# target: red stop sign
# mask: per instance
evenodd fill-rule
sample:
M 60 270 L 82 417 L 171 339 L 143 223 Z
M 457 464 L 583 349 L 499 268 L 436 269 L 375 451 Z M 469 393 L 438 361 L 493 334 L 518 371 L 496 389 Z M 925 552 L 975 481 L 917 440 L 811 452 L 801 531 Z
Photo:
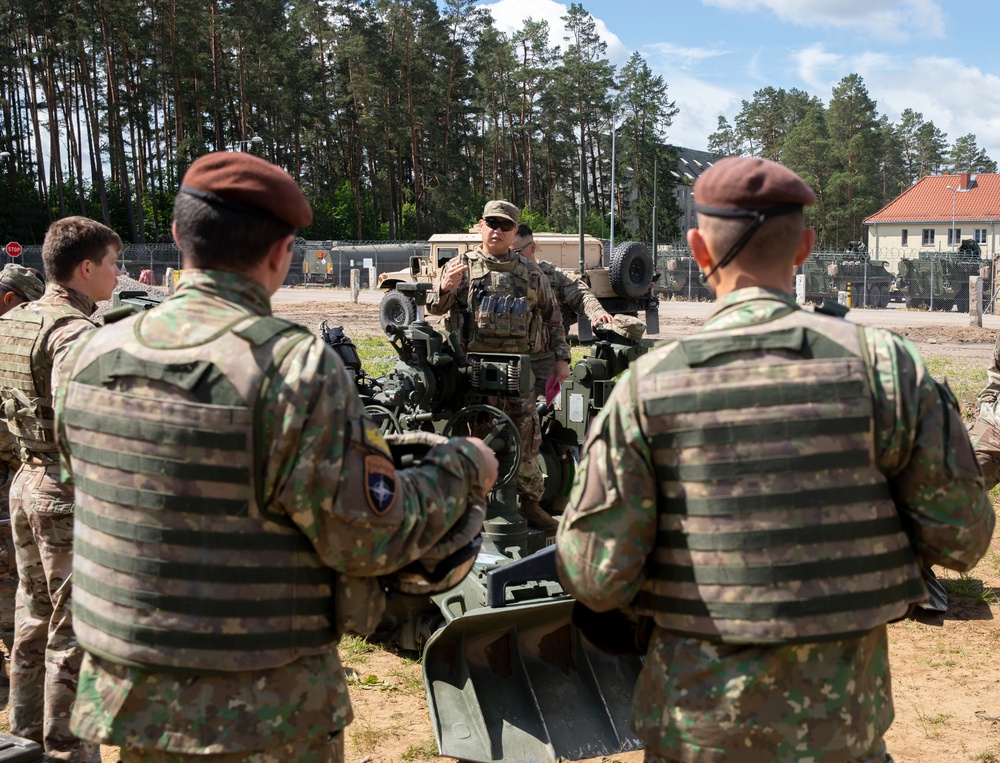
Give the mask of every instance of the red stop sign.
M 22 246 L 17 242 L 9 242 L 6 246 L 5 250 L 7 255 L 13 258 L 19 257 L 22 253 Z

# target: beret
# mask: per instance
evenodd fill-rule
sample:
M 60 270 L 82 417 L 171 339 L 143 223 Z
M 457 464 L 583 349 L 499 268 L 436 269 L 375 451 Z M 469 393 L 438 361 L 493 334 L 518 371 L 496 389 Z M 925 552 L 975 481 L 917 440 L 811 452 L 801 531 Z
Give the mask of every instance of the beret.
M 482 217 L 484 219 L 488 217 L 503 218 L 515 223 L 519 220 L 520 211 L 517 206 L 505 200 L 491 200 L 485 205 Z
M 271 217 L 298 229 L 308 226 L 313 218 L 312 209 L 295 180 L 283 169 L 249 153 L 241 152 L 216 152 L 199 157 L 186 172 L 179 192 L 194 196 L 213 205 L 250 216 Z
M 0 284 L 6 287 L 28 301 L 34 301 L 41 297 L 45 289 L 45 284 L 24 266 L 12 263 L 5 266 L 0 272 Z
M 810 206 L 816 203 L 816 196 L 807 184 L 794 172 L 780 164 L 766 159 L 751 157 L 727 157 L 716 162 L 698 177 L 693 188 L 696 203 L 695 210 L 709 215 L 722 210 L 766 210 L 776 207 L 793 205 Z

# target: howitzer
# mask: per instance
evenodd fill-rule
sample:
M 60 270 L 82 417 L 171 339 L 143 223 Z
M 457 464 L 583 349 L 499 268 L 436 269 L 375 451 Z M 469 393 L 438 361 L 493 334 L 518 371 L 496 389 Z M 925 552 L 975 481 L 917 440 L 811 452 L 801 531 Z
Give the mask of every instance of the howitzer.
M 530 358 L 518 355 L 463 353 L 456 337 L 440 333 L 424 320 L 423 309 L 429 284 L 399 284 L 417 306 L 417 319 L 407 326 L 386 329 L 399 360 L 387 376 L 373 381 L 358 366 L 352 371 L 368 410 L 389 432 L 425 429 L 448 434 L 480 434 L 498 453 L 502 476 L 490 497 L 482 544 L 471 573 L 452 589 L 428 598 L 389 591 L 386 615 L 376 637 L 409 649 L 423 649 L 423 675 L 436 738 L 441 754 L 473 761 L 530 760 L 594 757 L 641 747 L 627 725 L 632 693 L 642 663 L 640 657 L 607 655 L 585 638 L 571 621 L 573 602 L 558 582 L 551 539 L 529 527 L 517 513 L 513 479 L 522 450 L 516 426 L 501 410 L 478 402 L 480 395 L 522 395 L 531 383 Z M 557 515 L 568 499 L 587 425 L 608 400 L 616 378 L 646 347 L 612 329 L 600 327 L 589 355 L 577 363 L 552 406 L 543 410 L 539 462 L 546 480 L 542 506 Z M 325 329 L 341 357 L 352 358 L 353 347 L 340 330 Z

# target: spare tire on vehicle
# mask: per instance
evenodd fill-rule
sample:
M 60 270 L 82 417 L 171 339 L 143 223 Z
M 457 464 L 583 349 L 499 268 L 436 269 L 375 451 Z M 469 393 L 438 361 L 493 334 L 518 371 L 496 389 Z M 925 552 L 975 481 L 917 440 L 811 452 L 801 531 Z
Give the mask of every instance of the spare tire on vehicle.
M 612 288 L 620 297 L 632 299 L 643 297 L 649 291 L 654 272 L 653 260 L 647 247 L 640 242 L 628 241 L 617 245 L 611 255 L 608 275 Z
M 387 292 L 380 302 L 379 313 L 380 323 L 384 332 L 390 324 L 401 326 L 407 326 L 416 319 L 416 304 L 412 299 L 394 288 Z

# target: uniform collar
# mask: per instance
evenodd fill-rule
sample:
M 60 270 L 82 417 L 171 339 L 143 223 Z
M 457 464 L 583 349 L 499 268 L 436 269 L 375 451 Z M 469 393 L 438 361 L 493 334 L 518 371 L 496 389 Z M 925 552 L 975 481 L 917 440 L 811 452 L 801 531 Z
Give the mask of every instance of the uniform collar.
M 263 316 L 271 315 L 270 295 L 263 285 L 245 275 L 228 271 L 200 269 L 185 269 L 175 292 L 174 299 L 184 299 L 196 296 L 209 296 L 240 305 L 255 314 Z
M 48 282 L 44 293 L 39 301 L 50 304 L 69 305 L 89 317 L 96 311 L 97 305 L 94 300 L 82 292 L 71 287 L 55 282 Z
M 786 314 L 794 310 L 800 309 L 792 295 L 788 293 L 761 287 L 748 287 L 731 292 L 717 302 L 714 309 L 702 327 L 703 331 L 721 330 L 732 326 L 764 322 Z

